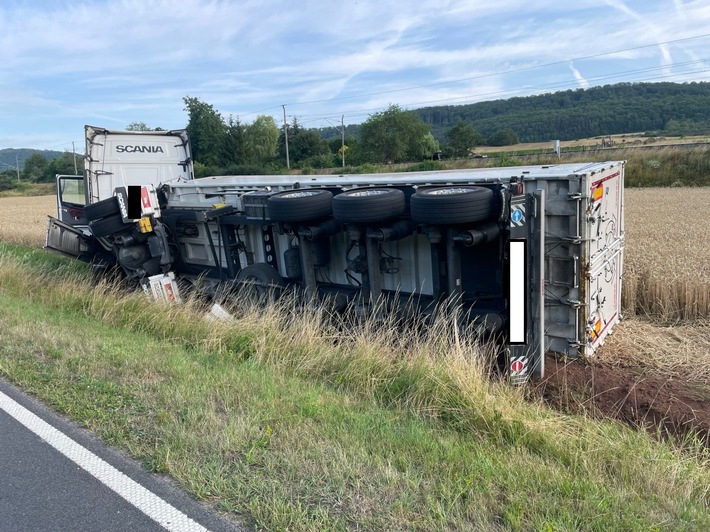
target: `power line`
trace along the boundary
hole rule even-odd
[[[478,80],[490,77],[522,72],[554,66],[573,62],[577,62],[653,47],[710,37],[710,33],[690,37],[677,39],[606,52],[570,59],[560,60],[535,66],[523,67],[452,80],[433,83],[396,89],[353,95],[301,102],[293,102],[286,105],[307,105],[315,103],[320,103],[387,94],[407,91],[468,81]]]
[[[389,90],[293,103],[284,105],[297,106],[336,101],[409,91],[417,89],[446,85],[545,68],[547,67],[583,61],[647,48],[684,42],[710,37],[710,33],[632,47],[569,59],[561,60],[534,66],[523,67],[452,80],[438,82]],[[479,100],[483,97],[492,97],[519,94],[526,90],[563,88],[572,83],[578,84],[578,80],[569,80],[562,82],[534,86],[518,87],[512,89],[444,98],[433,100],[403,104],[402,107],[413,107],[472,99]],[[606,75],[587,78],[587,81],[596,82],[640,73],[681,67],[704,62],[710,60],[704,59],[668,65],[629,70]],[[307,118],[302,123],[310,123],[323,120],[327,118],[338,119],[362,117],[372,112],[381,111],[383,107],[359,109],[343,113],[327,113],[311,115],[298,115]],[[650,78],[634,81],[647,81],[655,79],[663,79],[707,71],[697,70],[662,76],[658,78]],[[271,106],[258,111],[254,111],[241,115],[245,116],[275,109],[282,106]]]

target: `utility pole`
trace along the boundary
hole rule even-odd
[[[285,141],[286,157],[287,169],[291,170],[290,169],[289,152],[288,138],[287,125],[286,117],[285,104],[283,106],[282,104],[283,110],[284,129]]]
[[[15,166],[17,174],[17,179],[19,185],[20,182],[20,173],[18,156],[16,153],[16,164]]]
[[[342,167],[345,167],[345,142],[344,144],[345,136],[344,119],[344,115],[341,115],[341,143],[342,163]]]
[[[76,153],[75,148],[75,144],[73,140],[72,142],[72,146],[74,165],[74,170],[75,170],[74,174],[77,175],[78,171],[77,166]]]

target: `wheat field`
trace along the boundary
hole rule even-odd
[[[57,201],[55,196],[36,196],[32,197],[18,196],[0,197],[0,241],[37,247],[41,247],[45,244],[46,221],[48,215],[57,216]]]
[[[625,189],[625,226],[626,230],[624,276],[622,291],[623,307],[627,314],[639,314],[669,323],[698,319],[710,318],[710,188],[654,188],[650,189]]]

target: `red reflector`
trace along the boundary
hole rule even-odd
[[[149,197],[148,189],[145,187],[141,187],[141,199],[143,208],[150,208],[151,206],[150,195]]]

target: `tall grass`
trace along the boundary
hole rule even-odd
[[[491,385],[489,370],[494,348],[459,327],[455,310],[442,309],[435,321],[425,328],[403,324],[394,313],[363,321],[354,314],[344,321],[342,314],[334,315],[327,306],[305,305],[291,292],[265,308],[257,302],[238,297],[225,304],[235,313],[232,321],[201,320],[211,305],[199,297],[188,297],[184,305],[160,306],[141,293],[126,293],[120,282],[96,281],[83,264],[40,252],[25,251],[22,247],[0,244],[0,290],[25,295],[68,313],[89,316],[107,323],[161,339],[176,342],[188,349],[207,350],[221,356],[250,360],[308,377],[376,399],[387,406],[394,406],[457,426],[470,423],[472,414],[488,407],[484,396]]]
[[[38,196],[54,195],[56,191],[56,183],[31,183],[22,181],[22,182],[16,184],[14,188],[0,191],[0,198],[5,197]]]
[[[648,187],[710,187],[710,149],[705,145],[694,147],[678,147],[670,145],[651,149],[637,147],[609,150],[589,150],[581,152],[565,153],[561,158],[549,153],[543,153],[533,156],[516,156],[514,152],[500,154],[484,160],[479,159],[472,161],[445,161],[446,166],[451,168],[469,165],[506,166],[524,164],[546,165],[573,162],[583,162],[617,160],[626,160],[625,186],[629,188]]]
[[[235,361],[247,360],[321,382],[338,389],[345,389],[389,407],[393,407],[461,430],[526,441],[533,445],[556,447],[548,432],[547,423],[560,421],[553,416],[537,427],[524,418],[530,411],[521,394],[495,378],[491,361],[495,359],[496,347],[460,326],[455,309],[442,308],[434,320],[425,327],[400,321],[395,313],[377,313],[364,321],[354,313],[350,322],[344,322],[342,314],[334,315],[326,305],[304,305],[295,294],[287,294],[266,308],[250,299],[233,298],[230,302],[233,318],[227,322],[202,319],[211,304],[198,297],[188,297],[185,305],[159,305],[143,293],[129,293],[118,283],[96,282],[84,264],[21,247],[0,244],[0,291],[41,302],[65,313],[85,316],[115,326],[181,345],[185,349],[206,352]]]
[[[88,346],[68,335],[57,338],[50,328],[27,339],[10,322],[4,348],[14,349],[7,339],[17,337],[17,357],[0,357],[0,368],[35,384],[37,393],[48,393],[66,409],[100,431],[110,427],[110,440],[122,442],[154,468],[180,478],[198,497],[219,501],[223,508],[248,513],[261,527],[304,530],[362,528],[391,529],[534,528],[607,529],[615,523],[623,528],[707,525],[710,482],[704,451],[686,454],[616,424],[563,415],[526,401],[521,392],[489,377],[489,347],[459,330],[455,314],[444,310],[430,328],[407,328],[392,317],[341,326],[326,307],[305,308],[287,296],[265,309],[237,299],[232,321],[217,322],[200,319],[207,307],[197,297],[185,305],[162,307],[141,294],[126,294],[113,284],[94,283],[88,272],[72,263],[18,247],[0,246],[0,296],[6,301],[29,301],[67,318],[59,327],[79,315],[81,323],[102,322],[114,330],[129,330],[151,345],[137,351],[84,330],[79,336]],[[294,376],[317,387],[303,394],[294,380],[279,388],[277,383]],[[433,430],[412,427],[410,419],[425,420]],[[269,404],[258,416],[248,413],[263,403]],[[372,415],[371,403],[390,413]],[[16,361],[38,357],[40,366]],[[271,382],[266,389],[254,378]]]
[[[619,152],[619,158],[627,160],[625,182],[627,187],[659,187],[710,186],[710,149],[706,147],[688,148],[672,147],[651,150],[643,149],[627,149]]]

